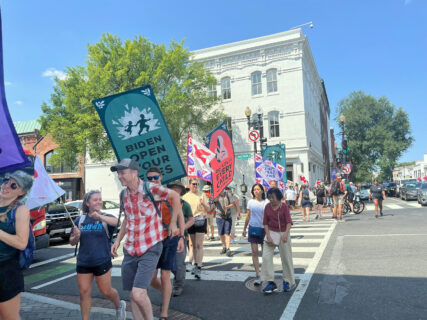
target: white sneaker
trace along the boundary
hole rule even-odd
[[[261,285],[262,282],[259,276],[256,276],[254,280],[254,285],[258,286]]]
[[[124,300],[120,300],[120,304],[119,308],[117,308],[116,312],[116,316],[118,320],[125,320],[126,318],[126,302]]]
[[[193,265],[191,263],[187,263],[186,266],[186,272],[189,272],[193,270]]]

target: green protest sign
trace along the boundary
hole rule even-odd
[[[118,94],[94,100],[93,103],[98,113],[112,145],[117,158],[119,161],[124,158],[130,158],[136,161],[140,164],[140,170],[139,175],[141,179],[145,179],[145,173],[149,168],[154,166],[161,169],[163,176],[162,184],[164,184],[182,177],[186,175],[185,170],[178,152],[152,90],[151,86],[145,86]]]

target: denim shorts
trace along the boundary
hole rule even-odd
[[[152,278],[161,254],[162,252],[162,241],[160,241],[140,256],[136,255],[132,256],[123,248],[124,258],[122,264],[122,278],[123,290],[131,291],[133,287],[143,289],[147,289],[150,284]]]
[[[232,220],[231,218],[225,219],[217,217],[216,220],[217,225],[218,233],[219,236],[226,235],[230,235],[231,231],[232,224]]]
[[[157,267],[158,269],[174,271],[176,270],[176,261],[177,249],[179,238],[179,236],[176,236],[172,238],[168,237],[163,240],[163,247],[161,255],[158,262]]]

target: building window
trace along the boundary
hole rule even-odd
[[[221,87],[222,95],[222,99],[226,100],[227,99],[231,99],[231,94],[230,81],[230,77],[226,77],[221,80]]]
[[[257,95],[262,93],[261,74],[262,73],[258,71],[251,74],[252,91],[252,95]]]
[[[271,112],[268,114],[269,122],[270,138],[278,137],[280,136],[279,125],[279,112],[275,111],[273,112]]]
[[[208,96],[211,97],[217,98],[217,92],[216,85],[212,84],[214,85],[209,85],[208,88]]]
[[[304,173],[304,165],[305,164],[301,163],[301,172]]]
[[[51,158],[55,151],[56,150],[53,150],[45,154],[45,167],[47,172],[51,174],[60,173],[70,173],[77,172],[78,165],[77,158],[75,164],[72,165],[74,166],[68,166],[63,163],[58,167],[54,167],[51,163]]]
[[[271,69],[267,71],[267,93],[276,92],[277,92],[277,69]]]

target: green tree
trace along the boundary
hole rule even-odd
[[[187,133],[203,135],[220,123],[225,117],[221,109],[215,107],[218,98],[208,95],[206,88],[216,84],[216,78],[198,62],[191,59],[191,54],[184,46],[184,42],[172,42],[167,46],[153,43],[141,36],[122,42],[116,35],[104,34],[99,42],[93,45],[88,45],[88,58],[85,66],[67,67],[67,78],[63,80],[56,79],[49,105],[43,102],[41,121],[43,134],[50,133],[54,139],[61,147],[52,158],[52,162],[57,164],[63,161],[70,164],[75,162],[76,155],[84,155],[87,151],[92,159],[99,160],[110,159],[113,155],[112,148],[98,115],[92,104],[91,100],[149,84],[153,89],[172,136],[180,152],[184,151]]]
[[[348,142],[351,152],[351,159],[354,164],[354,169],[353,176],[355,181],[359,182],[370,181],[374,170],[380,169],[380,174],[379,179],[383,180],[391,178],[393,169],[401,155],[410,147],[414,139],[411,135],[410,125],[408,115],[403,109],[395,106],[385,97],[376,98],[361,91],[351,92],[350,95],[339,102],[337,121],[342,113],[345,117],[345,133],[348,138]]]

